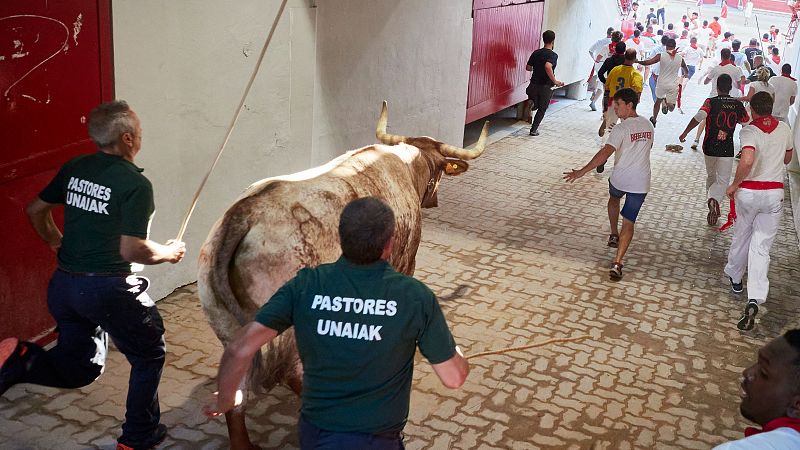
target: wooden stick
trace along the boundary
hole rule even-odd
[[[241,100],[234,116],[229,126],[224,140],[218,153],[214,161],[202,180],[182,221],[176,240],[181,241],[185,233],[190,218],[197,204],[200,194],[206,183],[210,175],[216,166],[232,133],[234,127],[237,122],[255,78],[258,72],[267,50],[286,5],[287,0],[283,0],[281,4],[254,68],[243,94]]]
[[[565,338],[555,338],[537,343],[522,346],[505,348],[504,349],[482,352],[466,356],[466,359],[469,359],[487,356],[502,354],[514,351],[520,351],[543,346],[554,343],[579,341],[591,338],[591,335],[582,335],[577,337]]]

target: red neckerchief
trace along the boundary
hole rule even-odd
[[[780,64],[781,60],[779,55],[772,55],[772,61],[776,64]]]
[[[729,59],[728,59],[720,62],[720,66],[722,66],[729,65],[729,64],[733,65],[733,62]]]
[[[674,58],[676,56],[677,52],[677,48],[672,51],[666,50],[665,51]]]
[[[781,76],[786,77],[792,80],[793,81],[798,81],[795,78],[790,75],[786,74],[781,74]]]
[[[746,437],[748,437],[759,433],[772,431],[776,429],[785,427],[800,432],[800,419],[798,419],[787,417],[782,417],[771,420],[760,430],[754,427],[747,427],[744,433]]]
[[[729,42],[729,39],[725,38],[721,41],[724,42]]]
[[[640,43],[640,38],[638,38],[634,37],[633,39],[632,37],[632,41],[637,45],[641,44]]]
[[[769,134],[777,128],[779,122],[774,116],[769,115],[767,116],[763,116],[757,119],[755,119],[750,123],[765,133]]]
[[[698,50],[698,47],[696,43],[692,43],[691,45],[690,43],[690,47],[696,50],[697,48]]]
[[[655,36],[655,34],[648,32],[646,32],[641,35],[647,37],[651,37]]]

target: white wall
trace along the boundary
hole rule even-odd
[[[374,129],[382,99],[390,103],[390,132],[408,135],[430,135],[457,145],[462,141],[471,48],[471,0],[431,2],[424,0],[290,0],[242,114],[220,162],[206,185],[185,237],[189,253],[182,264],[148,267],[143,273],[154,281],[150,295],[159,299],[179,286],[196,280],[196,261],[199,249],[213,223],[248,185],[261,178],[298,171],[322,163],[348,150],[374,143]],[[281,1],[277,0],[240,0],[231,3],[208,0],[114,0],[113,8],[116,98],[126,99],[141,117],[144,135],[143,148],[136,160],[153,183],[157,210],[150,237],[161,242],[174,237],[196,188],[217,153]]]
[[[325,0],[318,2],[317,90],[314,121],[316,162],[325,161],[345,150],[375,142],[374,130],[382,99],[389,102],[389,132],[406,135],[427,135],[458,146],[463,139],[472,37],[471,0],[430,1],[426,0]]]
[[[788,118],[794,133],[795,150],[793,154],[792,160],[788,166],[789,183],[791,194],[790,198],[796,232],[800,242],[800,165],[798,162],[798,152],[800,148],[800,108],[798,106],[799,97],[790,109]],[[796,40],[800,38],[800,34],[795,38],[795,42],[787,46],[784,52],[785,61],[792,65],[792,74],[796,79],[800,74],[800,46]]]
[[[592,65],[591,59],[588,55],[588,49],[599,39],[605,37],[607,27],[612,26],[618,29],[621,24],[617,4],[615,0],[546,0],[545,5],[543,30],[551,29],[556,32],[555,50],[559,56],[556,72],[558,78],[568,84],[573,82],[584,81],[588,78]]]

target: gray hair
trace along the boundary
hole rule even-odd
[[[122,134],[127,132],[133,134],[135,133],[135,123],[129,105],[124,100],[117,100],[101,104],[92,110],[89,117],[88,126],[88,134],[98,147],[103,148],[110,147],[116,144]]]

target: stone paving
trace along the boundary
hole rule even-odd
[[[731,235],[705,225],[703,154],[686,149],[680,154],[665,153],[663,145],[674,142],[708,90],[692,83],[686,92],[685,116],[675,112],[659,120],[653,152],[653,183],[627,257],[625,279],[616,283],[608,281],[607,268],[614,253],[604,245],[608,233],[605,209],[608,173],[589,175],[569,186],[560,179],[561,172],[585,164],[600,146],[595,129],[600,117],[581,102],[547,115],[538,138],[529,137],[525,128],[491,145],[463,176],[448,179],[442,184],[439,208],[425,211],[423,242],[418,253],[417,275],[437,292],[456,339],[467,355],[560,337],[590,334],[592,339],[472,360],[472,372],[461,390],[448,390],[441,386],[429,365],[420,358],[416,368],[406,443],[408,449],[649,449],[706,448],[739,437],[746,423],[738,414],[738,384],[741,370],[752,362],[756,349],[788,328],[800,327],[798,244],[788,208],[772,253],[771,288],[767,309],[753,332],[741,333],[734,327],[745,297],[731,294],[722,271]],[[105,375],[89,387],[68,391],[18,384],[0,398],[0,449],[113,448],[122,419],[129,367],[120,353],[111,350]],[[161,388],[162,421],[171,429],[162,448],[213,449],[228,447],[223,420],[207,420],[199,410],[212,391],[222,348],[207,325],[193,285],[179,289],[159,304],[167,326],[168,355]],[[250,402],[249,425],[255,441],[264,448],[297,448],[296,425],[299,400],[285,387]],[[638,112],[649,115],[651,104],[647,90]]]

